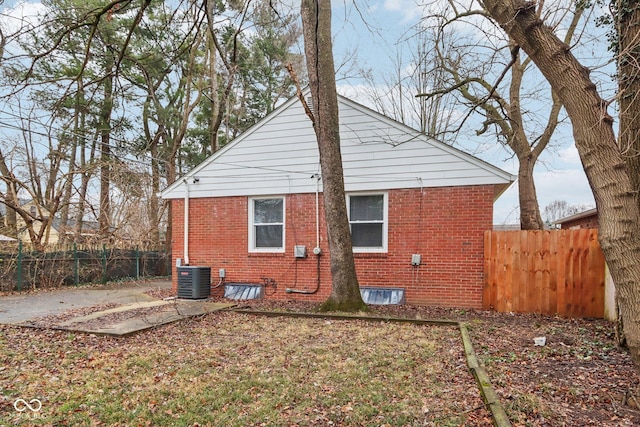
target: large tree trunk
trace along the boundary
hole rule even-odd
[[[323,196],[330,254],[332,281],[332,291],[328,300],[320,308],[326,310],[355,311],[367,308],[361,297],[355,267],[350,230],[347,216],[339,133],[338,108],[331,36],[331,4],[329,0],[301,0],[301,10],[305,49],[314,114],[314,128],[317,136],[323,184]]]
[[[530,143],[524,128],[524,120],[521,109],[521,89],[526,65],[521,62],[520,53],[516,50],[514,63],[511,67],[511,80],[509,88],[508,121],[512,136],[508,143],[518,159],[518,175],[520,218],[521,230],[542,230],[544,227],[538,203],[533,172],[540,153],[548,144],[550,138],[541,137],[535,145]],[[552,123],[555,117],[551,114],[548,123]],[[559,112],[558,108],[555,118]],[[513,52],[514,47],[510,46]],[[509,45],[513,45],[512,40]]]
[[[607,104],[602,100],[589,76],[589,71],[579,63],[571,53],[569,46],[561,42],[535,15],[535,3],[512,0],[484,0],[485,9],[532,59],[549,82],[563,104],[572,122],[575,143],[594,195],[599,213],[600,226],[599,239],[617,289],[625,336],[635,363],[640,365],[640,272],[640,219],[637,194],[634,189],[623,157],[618,149],[612,126],[613,120],[606,110]]]
[[[518,155],[519,161],[518,178],[519,194],[520,220],[521,230],[540,230],[544,228],[544,224],[541,217],[534,180],[533,171],[536,161],[536,157],[530,152],[523,156]]]
[[[625,7],[619,6],[617,21],[618,35],[618,73],[619,93],[618,99],[620,110],[620,126],[619,145],[626,161],[633,187],[636,191],[640,191],[640,103],[638,99],[640,95],[640,38],[640,5],[636,2],[629,2],[629,6],[633,4],[633,7]]]

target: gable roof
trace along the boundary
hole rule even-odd
[[[555,225],[561,225],[573,221],[598,215],[597,208],[592,208],[572,215],[561,218],[551,223]]]
[[[496,185],[496,198],[515,180],[514,176],[458,149],[428,137],[411,128],[344,97],[339,95],[339,122],[345,186],[346,192],[388,190],[392,189],[491,184]],[[311,123],[297,97],[293,97],[251,128],[161,192],[164,199],[184,198],[188,190],[189,198],[236,196],[258,196],[316,192],[315,174],[320,174],[319,158],[316,137]]]

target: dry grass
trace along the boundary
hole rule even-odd
[[[110,425],[321,426],[332,425],[355,426],[429,426],[490,425],[490,420],[474,381],[467,368],[458,330],[452,327],[438,327],[356,321],[332,321],[319,319],[267,318],[233,313],[217,313],[194,320],[181,322],[122,339],[0,326],[0,424],[47,425]],[[38,413],[15,411],[14,402],[20,398],[26,400],[37,398],[43,403]]]

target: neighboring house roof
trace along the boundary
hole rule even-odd
[[[82,234],[97,234],[99,230],[99,226],[98,222],[92,221],[83,221],[81,231]],[[77,223],[74,219],[67,220],[66,228],[67,232],[75,230]],[[55,229],[60,231],[62,227],[62,222],[58,217],[54,218],[51,225]]]
[[[557,220],[552,223],[552,224],[557,225],[561,225],[561,224],[593,216],[597,216],[597,210],[598,209],[595,208],[591,209],[574,214]]]
[[[4,202],[0,202],[0,216],[5,216],[7,212],[7,207]],[[19,205],[22,206],[32,201],[32,199],[19,199]]]
[[[16,239],[0,234],[0,242],[13,242],[17,241]]]
[[[72,219],[67,220],[66,227],[64,227],[60,218],[55,217],[48,223],[48,227],[53,230],[57,232],[62,232],[63,227],[65,234],[71,234],[75,231],[77,222]],[[82,224],[80,233],[83,235],[93,235],[98,234],[99,226],[97,222],[93,221],[83,221]],[[21,227],[19,227],[19,232],[23,232],[27,230],[26,226],[23,222]],[[35,224],[41,224],[41,221],[36,221]]]
[[[493,226],[493,230],[496,231],[514,231],[521,230],[521,225],[522,224],[519,223],[515,224],[494,224]]]
[[[451,146],[430,138],[411,128],[339,95],[340,134],[345,186],[347,192],[414,188],[471,185],[496,185],[495,199],[515,180],[515,176]],[[298,98],[293,97],[251,128],[164,190],[161,196],[166,199],[183,198],[188,193],[190,198],[236,196],[253,196],[316,192],[316,176],[320,171],[318,149],[313,127]]]

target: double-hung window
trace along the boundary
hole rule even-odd
[[[254,252],[284,252],[285,230],[284,222],[285,214],[285,206],[283,197],[273,197],[269,198],[249,198],[249,251]]]
[[[354,252],[387,252],[387,230],[388,226],[387,219],[388,212],[386,194],[381,194],[357,194],[348,196],[348,203],[349,221],[351,230],[352,242]]]

